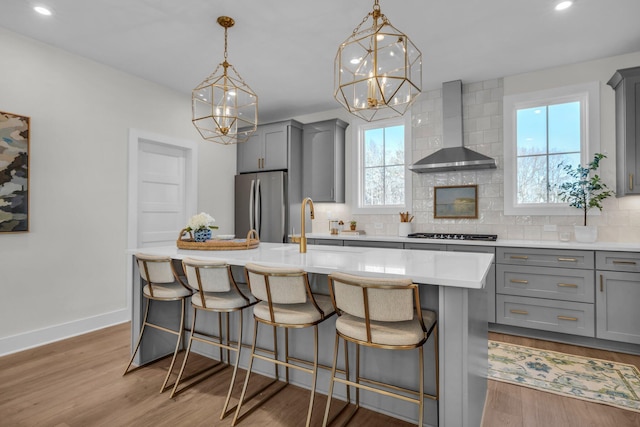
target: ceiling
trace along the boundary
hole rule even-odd
[[[333,64],[338,45],[344,41],[372,8],[373,0],[325,0],[313,2],[301,0],[2,0],[0,7],[0,26],[187,94],[223,61],[224,31],[215,21],[219,15],[229,15],[237,24],[229,30],[228,60],[259,96],[259,119],[262,123],[340,107],[333,98]],[[407,34],[423,53],[423,91],[437,88],[445,81],[460,79],[464,82],[473,82],[599,58],[640,51],[640,0],[576,0],[572,7],[562,12],[553,11],[556,0],[380,0],[381,10],[395,27]],[[43,4],[53,9],[54,15],[46,18],[32,11],[35,4]]]

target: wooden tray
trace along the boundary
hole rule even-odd
[[[259,239],[256,231],[252,229],[248,233],[246,239],[222,240],[216,240],[214,239],[203,242],[195,242],[191,231],[184,229],[180,233],[177,242],[176,241],[178,249],[199,250],[245,250],[257,248],[259,245]],[[190,237],[187,239],[182,239],[187,232]]]

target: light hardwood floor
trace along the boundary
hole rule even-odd
[[[157,393],[169,363],[166,359],[122,377],[122,371],[129,355],[129,324],[125,324],[0,358],[0,426],[54,426],[58,427],[95,426],[230,426],[230,416],[220,422],[219,417],[231,372],[230,368],[192,387],[172,400],[167,393]],[[640,426],[640,414],[497,382],[489,381],[484,427],[572,427],[599,426],[632,427]],[[240,426],[288,427],[304,425],[309,392],[291,385],[241,421]],[[491,339],[640,365],[640,357],[581,348],[492,333]],[[362,409],[352,422],[351,426],[407,426],[411,424]],[[318,394],[312,424],[320,425],[326,398]],[[205,365],[206,359],[194,355],[189,365],[194,371]],[[254,376],[251,385],[257,389],[267,379]],[[340,401],[332,406],[332,413],[339,409]],[[233,396],[240,395],[238,385]],[[238,378],[245,378],[242,371]]]

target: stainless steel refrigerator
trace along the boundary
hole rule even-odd
[[[289,208],[287,186],[287,173],[282,171],[265,172],[235,175],[235,233],[237,238],[244,238],[250,229],[254,229],[258,232],[260,240],[264,242],[283,243],[287,241],[287,231],[289,227]]]

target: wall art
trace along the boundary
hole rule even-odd
[[[434,187],[434,218],[459,218],[474,219],[478,218],[478,210],[477,185],[466,185],[462,186]]]
[[[26,232],[29,228],[28,202],[29,182],[29,146],[30,118],[23,116],[0,111],[0,232]]]

